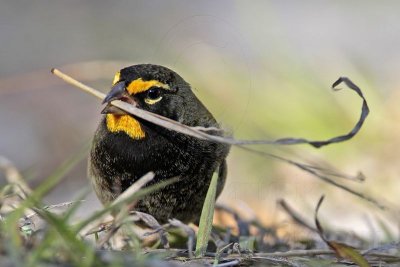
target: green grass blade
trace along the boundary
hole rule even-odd
[[[2,226],[2,231],[6,232],[11,242],[6,242],[7,246],[10,249],[9,254],[17,257],[17,260],[22,260],[22,256],[17,254],[22,251],[22,241],[21,232],[18,226],[20,218],[22,218],[26,209],[30,208],[34,210],[41,210],[43,206],[42,201],[43,196],[48,192],[54,188],[70,170],[74,168],[82,159],[86,157],[87,153],[87,146],[81,152],[67,160],[51,175],[44,180],[28,197],[19,203],[18,207],[7,215]],[[20,264],[16,264],[16,266],[20,266]]]
[[[94,259],[94,250],[91,246],[86,244],[81,240],[77,238],[77,237],[68,224],[61,218],[47,211],[37,210],[41,217],[45,219],[55,230],[63,240],[70,252],[71,259],[75,262],[76,266],[92,266]]]
[[[61,166],[57,168],[55,172],[48,177],[36,188],[34,190],[25,200],[21,202],[19,207],[13,212],[16,220],[22,216],[24,210],[29,207],[36,205],[38,208],[42,208],[42,204],[41,201],[44,196],[56,186],[57,186],[67,173],[71,171],[77,164],[87,157],[88,146],[85,146],[81,151],[64,162]]]
[[[206,251],[211,232],[213,220],[214,208],[215,204],[217,187],[218,177],[218,172],[215,172],[212,178],[206,197],[205,201],[203,205],[202,212],[200,219],[198,234],[196,245],[196,249],[195,253],[196,257],[200,257],[204,256]]]
[[[88,194],[90,189],[89,188],[85,188],[85,190],[84,188],[75,200],[74,200],[72,204],[67,211],[63,215],[63,217],[65,221],[69,221],[78,209]]]
[[[58,185],[62,178],[70,171],[79,163],[87,157],[89,145],[85,145],[85,147],[79,152],[63,163],[60,167],[56,169],[56,171],[47,178],[40,186],[35,189],[33,194],[36,199],[40,199],[47,193],[57,185]]]
[[[101,210],[95,213],[88,218],[78,224],[75,228],[75,232],[78,233],[85,227],[89,224],[97,219],[113,210],[115,210],[128,203],[132,203],[132,202],[140,199],[146,195],[156,191],[164,187],[173,183],[177,182],[178,180],[177,178],[173,178],[147,187],[140,190],[130,196],[125,198],[121,201],[116,202],[112,205],[108,206]]]

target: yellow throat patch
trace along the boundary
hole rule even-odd
[[[145,133],[142,128],[140,124],[136,119],[129,115],[124,115],[106,114],[106,121],[107,129],[111,132],[125,132],[129,136],[134,139],[141,139],[145,137]],[[156,80],[143,81],[142,77],[131,82],[126,88],[129,94],[133,95],[147,90],[154,86],[166,89],[169,89],[169,86]],[[117,72],[113,80],[113,85],[120,81],[120,72]]]
[[[139,122],[131,116],[129,115],[123,115],[107,114],[106,117],[106,121],[107,129],[111,132],[115,133],[116,132],[124,132],[129,136],[134,139],[141,139],[145,137],[145,133],[142,128]]]

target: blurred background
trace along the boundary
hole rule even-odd
[[[354,125],[360,114],[361,100],[350,89],[333,93],[329,87],[339,76],[346,76],[362,88],[371,108],[371,113],[360,133],[350,141],[318,149],[307,146],[285,147],[263,146],[262,150],[284,156],[297,161],[339,170],[352,175],[361,170],[367,178],[363,183],[336,178],[340,182],[377,199],[391,208],[385,211],[282,162],[257,156],[234,148],[229,157],[228,181],[219,202],[235,208],[249,217],[256,215],[263,221],[289,231],[294,226],[277,204],[277,200],[283,199],[312,222],[315,205],[321,195],[325,193],[326,199],[320,212],[321,221],[333,228],[350,230],[366,236],[375,235],[377,242],[398,234],[398,212],[400,177],[399,159],[400,137],[399,120],[400,18],[398,14],[400,4],[395,1],[336,1],[332,2],[310,1],[252,1],[251,5],[246,1],[93,1],[10,1],[0,0],[0,154],[11,160],[23,173],[31,185],[37,185],[65,161],[78,153],[89,143],[100,119],[102,106],[98,100],[64,83],[49,73],[53,66],[106,93],[116,71],[130,64],[149,63],[164,65],[173,69],[192,85],[197,95],[225,127],[231,130],[237,138],[246,139],[301,137],[320,140],[348,132]],[[90,188],[86,175],[86,162],[81,162],[46,199],[49,205],[73,200],[86,188]],[[101,206],[91,192],[83,206],[84,214]],[[0,185],[7,182],[0,175]]]

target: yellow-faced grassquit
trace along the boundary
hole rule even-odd
[[[144,197],[136,203],[133,209],[153,215],[161,224],[173,218],[186,222],[198,223],[202,207],[212,176],[215,171],[219,172],[217,195],[221,194],[226,178],[226,157],[230,149],[229,145],[197,139],[156,125],[129,114],[113,106],[109,102],[118,99],[134,105],[140,108],[163,116],[189,126],[213,127],[220,128],[219,124],[207,109],[194,94],[189,84],[175,72],[165,67],[151,64],[141,64],[124,68],[115,75],[111,90],[106,97],[104,102],[109,103],[102,112],[104,115],[95,134],[89,160],[89,174],[97,196],[103,204],[109,203],[136,181],[150,171],[155,172],[155,177],[148,185],[153,184],[176,177],[178,181]],[[222,134],[218,130],[216,134]]]

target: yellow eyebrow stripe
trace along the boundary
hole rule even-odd
[[[136,94],[142,92],[143,92],[154,86],[166,89],[169,89],[169,86],[156,80],[143,81],[142,77],[131,82],[126,88],[128,92],[132,95],[132,94]]]
[[[112,84],[113,85],[115,85],[120,79],[120,72],[117,72],[114,77]]]

